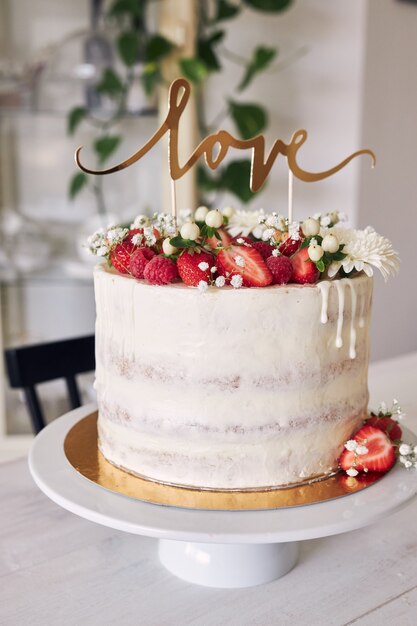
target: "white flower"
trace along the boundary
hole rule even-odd
[[[242,256],[238,255],[237,255],[234,260],[238,266],[243,267],[245,266],[245,260]]]
[[[359,455],[363,455],[368,453],[368,449],[366,446],[362,445],[358,445],[356,449],[356,453]]]
[[[344,447],[349,451],[355,451],[358,445],[356,441],[354,440],[349,440],[345,443]]]
[[[264,218],[264,210],[254,211],[237,210],[230,218],[228,226],[228,229],[233,238],[234,237],[239,235],[248,236],[251,232],[255,237],[260,238],[265,228],[264,224],[259,224],[259,219]]]
[[[413,465],[411,461],[407,460],[404,464],[405,468],[408,469]]]
[[[378,413],[381,413],[385,415],[387,412],[388,411],[386,403],[383,401],[382,401],[379,406],[378,409]]]
[[[242,276],[240,275],[234,275],[231,280],[230,282],[233,287],[237,289],[241,287],[243,282]]]
[[[265,222],[266,226],[271,227],[278,230],[284,231],[286,228],[286,219],[284,216],[280,215],[275,212],[273,212],[273,213],[267,216],[265,220]]]
[[[402,456],[406,456],[411,454],[412,452],[413,451],[411,446],[405,443],[402,443],[399,448],[399,454]]]
[[[218,276],[215,281],[215,283],[216,287],[221,288],[225,285],[225,277],[223,276]]]
[[[217,267],[216,266],[212,266],[210,271],[214,274],[217,270]]]
[[[131,239],[132,243],[137,246],[138,246],[142,243],[143,239],[143,235],[139,233],[136,233]]]
[[[379,269],[385,280],[391,275],[395,274],[398,270],[399,264],[399,258],[397,252],[393,250],[391,242],[389,240],[375,232],[374,228],[368,227],[363,230],[358,230],[336,227],[328,230],[328,232],[335,235],[340,243],[345,245],[341,251],[347,255],[343,260],[333,262],[329,267],[328,274],[331,279],[339,270],[342,266],[345,273],[350,273],[352,270],[363,271],[369,276],[373,276],[373,267]]]
[[[262,234],[262,239],[263,241],[267,241],[273,238],[275,234],[275,229],[271,228],[267,228]]]
[[[246,241],[242,238],[239,238],[235,241],[239,244],[244,244],[245,242]]]
[[[300,227],[300,223],[295,221],[290,224],[289,223],[288,230],[289,236],[292,240],[297,241],[300,239],[300,233],[299,231]]]
[[[104,245],[99,247],[95,250],[95,254],[98,256],[102,257],[106,256],[109,252],[108,247]]]
[[[414,455],[416,455],[417,457],[417,444],[415,447],[414,445],[413,451]]]
[[[178,222],[179,226],[180,226],[185,223],[192,220],[193,213],[191,209],[187,208],[180,209],[178,217]]]
[[[347,470],[346,469],[346,474],[352,477],[354,477],[358,475],[358,471],[352,467]]]
[[[272,256],[277,257],[281,255],[279,254],[281,254],[277,248],[275,248],[272,252]]]
[[[128,232],[128,228],[114,227],[107,231],[106,237],[109,243],[112,244],[116,244],[122,242],[124,238]]]
[[[198,284],[198,289],[200,293],[205,293],[208,289],[208,284],[206,281],[200,280]]]
[[[171,237],[175,235],[177,231],[175,220],[173,216],[169,214],[163,213],[155,213],[153,216],[152,221],[157,229],[163,238]]]
[[[150,221],[149,217],[145,215],[141,214],[136,217],[131,225],[131,229],[142,228],[149,225]]]
[[[209,264],[206,262],[201,262],[198,264],[198,268],[203,271],[207,270],[209,268]]]
[[[145,227],[144,230],[144,234],[143,232],[146,242],[146,246],[151,246],[155,244],[156,242],[156,237],[153,230],[153,227]]]

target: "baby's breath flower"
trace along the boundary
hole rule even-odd
[[[200,280],[198,284],[198,289],[200,293],[205,293],[208,289],[208,284],[206,281]]]
[[[233,276],[230,282],[232,286],[236,289],[240,288],[242,286],[243,282],[242,276],[238,274]]]
[[[131,225],[131,229],[143,228],[144,227],[149,225],[150,224],[150,220],[148,216],[141,214],[137,216],[136,216],[132,224]]]
[[[225,285],[225,277],[223,276],[218,276],[215,281],[215,283],[216,287],[221,288]]]
[[[354,477],[358,475],[358,471],[354,468],[352,467],[347,470],[346,469],[346,474],[352,477]]]
[[[144,238],[142,234],[138,233],[131,238],[132,243],[136,246],[138,246],[142,243],[143,239]]]
[[[358,445],[356,441],[352,439],[350,440],[348,440],[344,445],[345,448],[349,451],[355,451]]]
[[[209,264],[206,262],[201,262],[198,264],[198,268],[203,271],[207,270],[209,268]]]
[[[235,257],[235,261],[238,266],[243,267],[245,266],[245,260],[242,256],[238,255]]]
[[[367,454],[369,450],[368,449],[365,445],[358,445],[356,448],[356,452],[358,455],[362,455]]]
[[[411,446],[405,443],[402,443],[399,448],[399,454],[402,456],[407,456],[413,452],[413,450]]]

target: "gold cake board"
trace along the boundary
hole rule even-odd
[[[87,479],[113,492],[143,501],[155,504],[196,509],[237,511],[248,510],[264,510],[300,506],[335,499],[359,491],[382,478],[385,474],[369,474],[357,479],[340,472],[335,475],[302,485],[273,489],[237,491],[222,491],[181,487],[159,483],[146,478],[133,475],[113,465],[106,460],[98,448],[97,415],[96,411],[77,422],[70,430],[64,440],[64,451],[67,459],[74,469]]]

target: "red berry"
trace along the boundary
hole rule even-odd
[[[111,252],[110,251],[109,259],[114,268],[124,275],[130,272],[130,259],[131,255],[135,249],[134,245],[130,240],[125,240],[121,243],[117,244]]]
[[[264,260],[269,259],[267,258],[271,257],[272,253],[275,248],[275,246],[273,246],[266,242],[262,241],[253,241],[249,243],[251,243],[252,247],[256,249],[262,256]]]
[[[376,427],[383,431],[392,441],[396,441],[401,440],[402,436],[402,431],[397,421],[388,416],[372,416],[366,420],[366,424]]]
[[[381,479],[381,473],[375,472],[368,472],[366,473],[359,473],[357,476],[353,477],[350,476],[345,473],[340,473],[337,478],[338,483],[340,484],[344,491],[348,493],[357,491],[370,485]]]
[[[395,464],[395,449],[390,440],[384,432],[378,428],[366,424],[357,431],[353,438],[357,443],[364,446],[368,449],[367,453],[360,455],[355,454],[355,451],[343,450],[339,462],[341,468],[347,470],[352,467],[358,471],[369,470],[367,471],[386,472]]]
[[[220,244],[224,247],[228,246],[231,242],[232,240],[231,236],[223,229],[221,228],[217,230],[217,231],[220,237],[220,241],[215,235],[211,236],[213,237],[207,238],[207,244],[213,249],[217,248],[219,243]]]
[[[284,255],[289,257],[293,255],[299,248],[302,242],[301,230],[299,230],[299,238],[295,239],[289,236],[281,243],[279,247],[279,251]]]
[[[286,284],[290,281],[293,271],[293,267],[290,259],[284,255],[276,256],[271,256],[266,259],[266,263],[273,277],[273,284]]]
[[[174,282],[178,277],[178,273],[176,265],[174,261],[161,255],[153,257],[146,265],[143,272],[145,280],[152,285],[165,285]]]
[[[130,272],[135,278],[142,279],[144,278],[144,270],[146,266],[153,257],[155,257],[155,252],[148,247],[142,247],[134,251],[130,258]]]
[[[261,255],[258,251],[249,246],[242,246],[232,245],[225,249],[220,251],[217,257],[216,263],[219,274],[225,276],[229,283],[231,277],[235,275],[241,275],[243,280],[243,285],[247,287],[264,287],[272,283],[272,275]],[[236,257],[242,257],[244,261],[243,266],[236,262]]]
[[[124,242],[128,242],[133,243],[132,240],[133,237],[137,234],[143,234],[143,229],[141,228],[135,228],[137,229],[133,229],[129,230],[129,231],[125,237]]]
[[[189,286],[197,286],[201,280],[207,282],[211,279],[211,269],[215,263],[214,257],[210,254],[204,251],[191,253],[193,252],[187,250],[177,259],[178,272],[183,282]],[[208,263],[208,269],[203,270],[197,266],[202,263]]]
[[[315,264],[310,259],[308,255],[308,248],[303,248],[294,254],[291,259],[293,270],[292,282],[299,284],[309,284],[317,282],[320,273]]]

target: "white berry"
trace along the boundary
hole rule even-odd
[[[324,251],[331,253],[333,253],[337,252],[339,248],[339,244],[338,240],[334,234],[329,234],[324,237],[321,245]]]
[[[178,249],[170,243],[170,238],[166,238],[163,242],[162,246],[164,254],[168,256],[172,255],[176,253]]]
[[[225,217],[229,219],[234,215],[235,211],[236,210],[232,207],[229,206],[222,208],[222,212]]]
[[[207,214],[208,214],[209,210],[206,206],[201,206],[196,209],[194,216],[195,221],[197,221],[204,222]]]
[[[308,219],[304,221],[301,227],[304,235],[307,237],[314,236],[318,235],[320,231],[320,225],[319,221],[313,218],[308,218]]]
[[[220,228],[223,224],[223,216],[222,214],[219,210],[215,209],[208,212],[205,219],[205,223],[210,227],[215,228]]]
[[[308,249],[308,254],[311,261],[315,262],[319,261],[322,257],[324,253],[324,252],[323,248],[319,245],[310,245]]]
[[[200,230],[197,224],[196,224],[192,222],[187,222],[181,227],[180,234],[183,239],[194,241],[198,238],[200,234]]]

